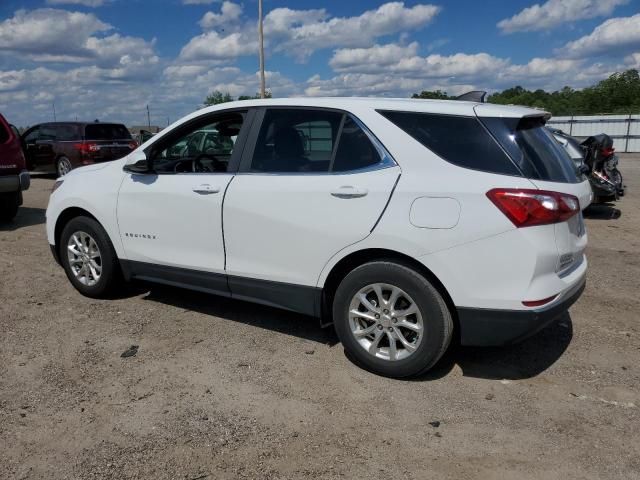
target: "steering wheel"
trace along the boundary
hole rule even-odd
[[[195,157],[192,163],[192,172],[200,172],[225,171],[223,163],[219,161],[216,157],[211,154],[206,153],[202,153]],[[213,170],[209,169],[210,168],[204,166],[201,161],[203,159],[210,159],[213,163]]]

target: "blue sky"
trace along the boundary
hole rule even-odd
[[[414,1],[396,2],[374,1],[264,0],[267,84],[275,96],[320,95],[406,96],[424,89],[440,89],[456,94],[475,88],[491,91],[517,85],[533,88],[555,89],[567,85],[579,88],[590,85],[618,70],[640,67],[640,0],[482,0]],[[214,88],[236,95],[255,93],[258,89],[256,32],[257,0],[1,0],[0,5],[0,111],[16,125],[28,125],[51,120],[54,101],[59,119],[100,119],[136,124],[145,122],[147,103],[152,111],[152,123],[162,125],[196,109]]]

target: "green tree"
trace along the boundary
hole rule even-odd
[[[447,93],[440,90],[431,91],[423,90],[420,94],[414,93],[411,98],[424,99],[442,99],[444,100],[453,99],[456,97],[449,96]]]
[[[204,102],[204,106],[210,106],[233,101],[235,99],[227,92],[224,93],[218,90],[216,90],[209,94],[206,98]]]
[[[635,113],[640,112],[640,75],[638,70],[631,69],[626,71],[616,73],[592,86],[579,90],[566,86],[557,91],[547,92],[541,89],[533,91],[517,86],[493,94],[488,98],[488,102],[499,104],[529,106],[546,110],[557,116],[562,115],[618,113]],[[412,98],[425,98],[448,99],[454,98],[439,90],[434,91],[424,91],[419,94],[413,94]]]

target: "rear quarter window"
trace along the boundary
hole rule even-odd
[[[503,150],[483,126],[476,117],[468,117],[415,112],[379,111],[383,116],[441,158],[457,166],[486,172],[516,176],[521,176],[521,173]]]
[[[544,127],[544,117],[526,117],[519,119],[481,117],[482,121],[509,154],[515,163],[527,178],[560,183],[578,183],[583,180],[569,154],[555,139],[550,131]]]
[[[85,126],[85,140],[111,140],[132,139],[131,135],[127,128],[123,125],[117,124],[91,124]]]

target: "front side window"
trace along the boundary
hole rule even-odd
[[[183,128],[178,128],[175,134],[171,134],[152,145],[148,154],[157,173],[185,173],[189,172],[204,173],[218,173],[227,172],[236,141],[244,120],[244,112],[233,112],[192,122]]]
[[[39,127],[35,127],[25,135],[23,139],[26,144],[31,144],[35,143],[38,139],[39,133]]]
[[[336,111],[305,109],[271,109],[266,112],[259,133],[251,163],[250,171],[269,173],[322,173],[343,172],[361,169],[380,163],[381,159],[380,154],[366,134],[351,116]]]

